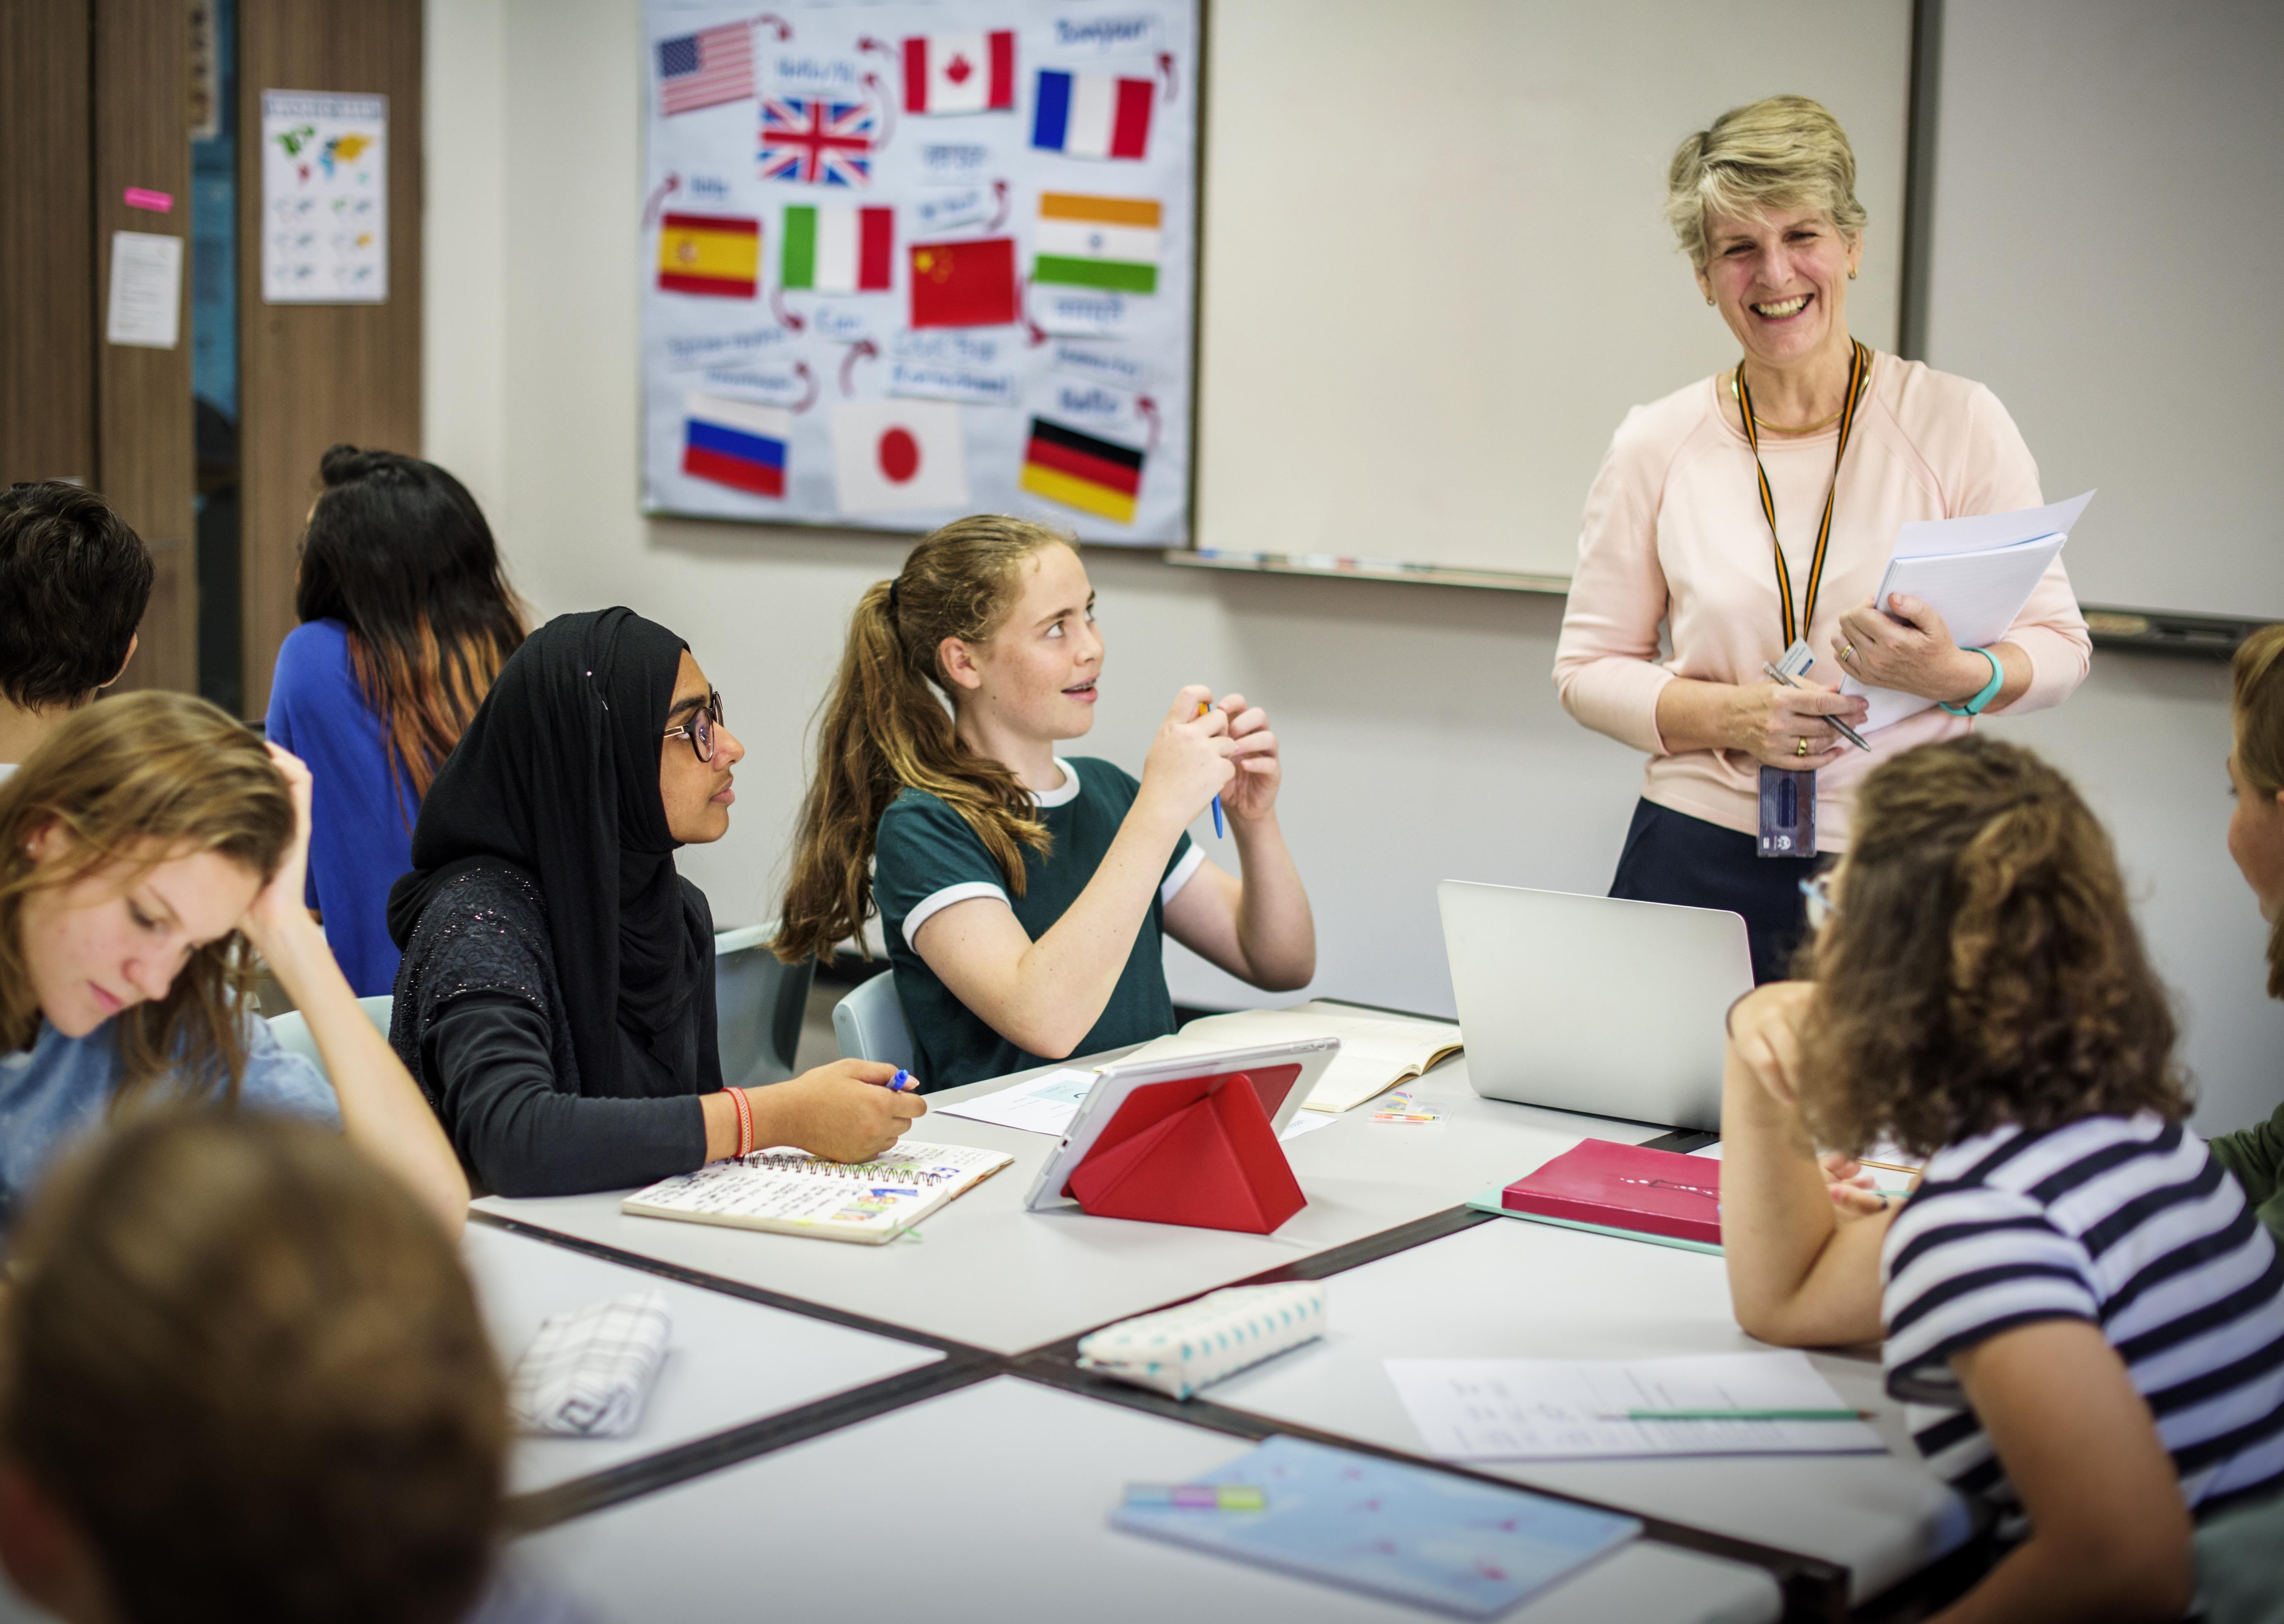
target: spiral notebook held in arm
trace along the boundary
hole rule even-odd
[[[1897,593],[1920,597],[1943,615],[1953,642],[1962,648],[1982,648],[2001,642],[2095,493],[2090,491],[2065,502],[2014,512],[1902,524],[1892,558],[1873,601],[1881,609]],[[1868,699],[1868,714],[1861,731],[1880,730],[1932,707],[1936,701],[1901,691],[1868,687],[1853,677],[1845,677],[1840,691]]]
[[[777,1147],[709,1164],[691,1174],[671,1177],[623,1198],[622,1211],[633,1214],[873,1245],[888,1242],[1015,1159],[1011,1154],[974,1147],[930,1144],[907,1139],[872,1161],[843,1165],[789,1147]]]
[[[1594,1232],[1713,1253],[1720,1253],[1719,1160],[1589,1138],[1521,1180],[1474,1197],[1467,1205],[1480,1210]]]

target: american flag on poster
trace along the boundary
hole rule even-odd
[[[751,23],[741,21],[661,42],[657,47],[659,74],[659,105],[662,114],[672,115],[755,96]]]
[[[877,110],[871,103],[797,97],[770,97],[763,98],[759,177],[806,183],[856,187],[868,186],[872,179],[872,149],[881,129]]]

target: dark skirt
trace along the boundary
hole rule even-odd
[[[1756,838],[1643,800],[1638,801],[1608,895],[1616,898],[1726,910],[1741,915],[1747,925],[1756,983],[1786,978],[1794,953],[1806,933],[1805,902],[1799,883],[1830,863],[1832,858],[1760,857]]]

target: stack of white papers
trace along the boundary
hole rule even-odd
[[[1884,611],[1892,594],[1914,596],[1928,603],[1944,617],[1953,642],[1962,648],[1978,648],[2001,642],[2094,494],[2091,491],[2065,502],[2014,512],[1902,524],[1893,556],[1873,601]],[[1870,710],[1861,731],[1880,730],[1932,707],[1936,700],[1897,691],[1872,688],[1850,676],[1841,685],[1842,694],[1866,697]]]
[[[1803,1353],[1788,1351],[1610,1361],[1494,1359],[1388,1359],[1385,1366],[1429,1452],[1451,1459],[1518,1460],[1703,1455],[1883,1452],[1886,1447],[1873,1429],[1860,1419],[1633,1419],[1631,1412],[1852,1412]]]

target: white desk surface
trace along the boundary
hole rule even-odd
[[[684,1284],[476,1222],[467,1228],[463,1248],[497,1355],[511,1369],[546,1317],[632,1291],[655,1287],[668,1298],[673,1323],[669,1347],[636,1430],[619,1438],[516,1437],[510,1489],[520,1493],[567,1481],[942,1360],[939,1352]]]
[[[484,1198],[479,1207],[532,1225],[1004,1354],[1022,1351],[1278,1267],[1455,1206],[1490,1184],[1519,1179],[1589,1135],[1634,1144],[1660,1134],[1656,1128],[1482,1099],[1467,1085],[1463,1055],[1409,1088],[1444,1116],[1431,1125],[1374,1124],[1365,1105],[1286,1147],[1309,1205],[1270,1237],[1090,1217],[1073,1206],[1038,1214],[1024,1211],[1023,1200],[1056,1139],[935,1113],[917,1121],[911,1136],[927,1142],[988,1146],[1014,1152],[1016,1162],[921,1223],[911,1236],[876,1248],[621,1214],[621,1192],[544,1198]],[[1036,1071],[932,1096],[932,1102],[999,1089]]]
[[[1216,1384],[1200,1396],[1224,1405],[1421,1455],[1427,1449],[1381,1363],[1386,1357],[1637,1358],[1759,1349],[1736,1325],[1720,1257],[1515,1220],[1499,1219],[1330,1277],[1326,1339]],[[1846,1565],[1859,1602],[1907,1578],[1966,1539],[1974,1526],[1965,1503],[1936,1480],[1909,1441],[1900,1408],[1883,1395],[1877,1362],[1847,1355],[1811,1355],[1848,1404],[1872,1411],[1891,1452],[1886,1456],[1746,1456],[1467,1464],[1474,1469]]]
[[[943,1624],[1088,1619],[1097,1624],[1163,1624],[1164,1620],[1361,1624],[1442,1616],[1112,1530],[1107,1520],[1128,1481],[1183,1482],[1253,1448],[1247,1441],[1002,1376],[572,1521],[520,1542],[516,1550],[547,1582],[618,1624],[669,1618],[689,1624],[918,1612]],[[1502,1619],[1505,1624],[1774,1620],[1780,1611],[1775,1581],[1760,1569],[1638,1540]]]

